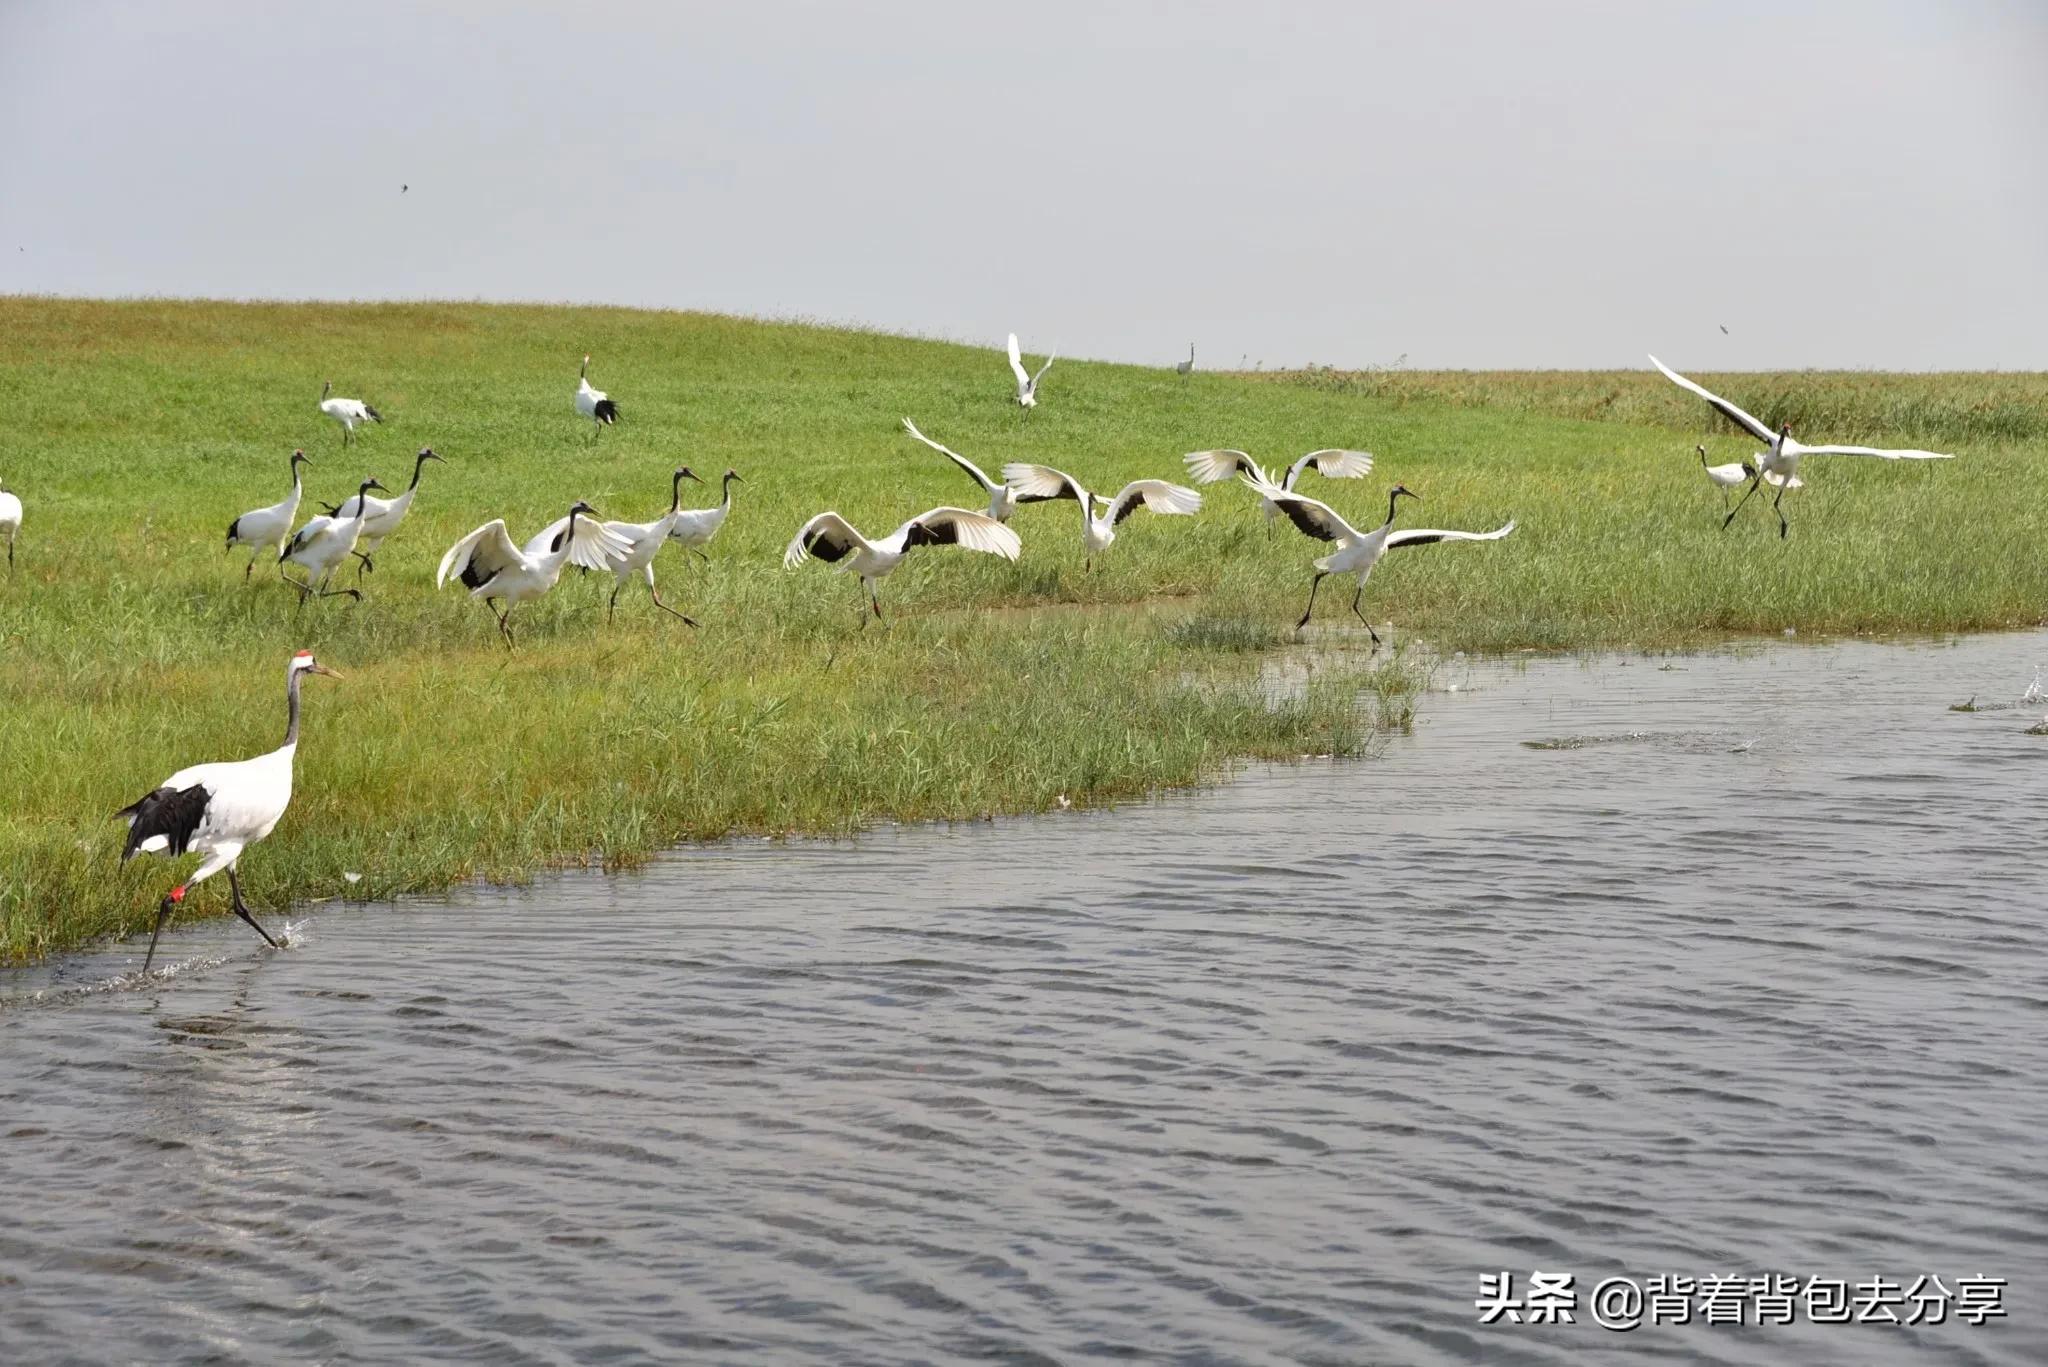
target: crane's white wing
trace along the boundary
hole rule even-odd
[[[1186,453],[1183,459],[1191,478],[1202,484],[1218,482],[1237,474],[1241,471],[1255,473],[1261,482],[1268,482],[1264,473],[1245,451],[1226,448]]]
[[[1192,489],[1153,478],[1128,483],[1111,501],[1109,513],[1113,525],[1129,517],[1140,505],[1158,514],[1189,515],[1199,511],[1203,497]]]
[[[1017,495],[1019,502],[1032,502],[1066,498],[1087,503],[1088,492],[1072,477],[1052,467],[1026,463],[1010,463],[1002,467],[1003,479]]]
[[[953,507],[937,507],[908,520],[896,529],[891,539],[899,539],[905,549],[926,545],[957,545],[964,549],[998,555],[1008,560],[1015,561],[1021,549],[1021,539],[1014,530],[982,513]]]
[[[1804,479],[1794,476],[1788,481],[1783,475],[1765,468],[1762,472],[1762,479],[1771,486],[1795,490],[1805,487]],[[1720,468],[1732,468],[1738,471],[1737,483],[1748,477],[1740,474],[1741,466]]]
[[[476,529],[456,543],[444,556],[437,571],[436,588],[443,587],[451,575],[458,575],[467,586],[473,588],[487,581],[509,566],[526,563],[520,549],[511,542],[503,519],[496,519]]]
[[[1809,445],[1801,443],[1796,450],[1799,456],[1836,454],[1855,455],[1892,460],[1908,459],[1919,460],[1953,459],[1954,455],[1915,449],[1886,449],[1849,445]]]
[[[1717,396],[1703,387],[1671,370],[1653,355],[1649,355],[1653,365],[1669,379],[1700,397],[1726,416],[1744,427],[1761,440],[1772,443],[1778,435],[1763,423],[1734,404]]]
[[[992,492],[1001,486],[973,463],[947,447],[925,436],[915,425],[910,418],[904,417],[903,422],[904,429],[917,440],[947,457],[963,470],[985,490]]]
[[[867,548],[871,545],[847,520],[833,510],[816,515],[803,525],[786,549],[783,561],[785,568],[794,568],[808,558],[814,557],[827,563],[836,563],[854,550]]]
[[[1031,378],[1030,383],[1035,388],[1044,375],[1048,371],[1056,356],[1056,347],[1053,352],[1049,352],[1044,363]]]
[[[1345,541],[1358,539],[1360,533],[1327,505],[1317,500],[1281,488],[1263,480],[1255,480],[1247,473],[1240,480],[1279,508],[1300,531],[1314,539],[1326,541]]]
[[[308,547],[326,535],[335,524],[337,518],[321,514],[310,519],[289,539],[286,550],[287,555]]]
[[[1384,544],[1387,549],[1403,546],[1424,545],[1447,541],[1486,541],[1502,539],[1515,529],[1516,524],[1512,520],[1491,532],[1479,533],[1451,530],[1421,529],[1405,529],[1391,533]]]
[[[631,550],[630,541],[612,531],[609,525],[584,514],[560,520],[558,535],[567,534],[569,538],[567,562],[589,570],[608,570],[613,560],[624,558]],[[559,542],[551,541],[548,548],[550,552],[559,549]]]
[[[636,524],[608,520],[601,524],[604,532],[616,542],[618,549],[605,551],[606,568],[615,570],[643,549],[647,543],[665,540],[669,527],[668,518],[664,518],[654,523]]]
[[[1018,336],[1013,332],[1008,335],[1007,348],[1009,363],[1020,387],[1029,385],[1030,378],[1022,363]]]
[[[1325,478],[1360,478],[1370,473],[1375,459],[1369,452],[1335,448],[1312,451],[1302,456],[1290,467],[1283,486],[1292,490],[1305,469],[1314,468]]]
[[[569,519],[565,516],[549,524],[524,544],[521,552],[528,558],[535,559],[548,554],[554,549],[557,539],[565,533]]]

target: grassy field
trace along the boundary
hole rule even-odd
[[[1214,777],[1239,757],[1356,752],[1411,707],[1417,673],[1360,650],[1337,592],[1318,604],[1326,642],[1304,694],[1268,687],[1272,648],[1290,640],[1317,548],[1283,525],[1269,537],[1246,490],[1220,485],[1197,519],[1135,517],[1087,574],[1070,503],[1021,510],[1022,561],[931,551],[882,585],[887,626],[862,630],[857,583],[816,565],[785,573],[780,550],[805,516],[831,506],[876,533],[935,503],[980,504],[963,477],[898,430],[902,415],[992,470],[1007,460],[1044,460],[1108,489],[1140,474],[1179,478],[1182,451],[1235,444],[1278,463],[1314,445],[1358,445],[1380,456],[1372,478],[1313,490],[1370,524],[1395,479],[1424,497],[1405,521],[1480,529],[1519,519],[1509,541],[1392,556],[1367,591],[1369,615],[1447,650],[1688,645],[1735,633],[1944,631],[2035,625],[2048,605],[2040,377],[1722,377],[1729,396],[1772,418],[1785,406],[1808,439],[1944,438],[1964,457],[1935,467],[1814,461],[1786,542],[1758,509],[1728,532],[1690,451],[1712,416],[1650,375],[1402,378],[1397,392],[1331,373],[1250,378],[1059,361],[1029,417],[1013,406],[1000,354],[921,340],[707,316],[583,308],[115,303],[0,298],[0,478],[28,504],[18,571],[0,596],[0,961],[144,927],[171,873],[154,860],[119,868],[117,808],[186,763],[260,752],[281,735],[283,660],[303,644],[350,677],[309,684],[298,796],[282,827],[244,864],[250,898],[265,909],[323,896],[378,896],[578,862],[629,864],[676,840],[746,832],[846,831],[882,819],[954,819],[1107,800]],[[614,518],[657,516],[675,464],[746,476],[710,564],[662,552],[663,595],[705,624],[689,632],[629,588],[607,627],[608,581],[576,579],[522,612],[520,650],[506,653],[484,608],[430,582],[440,552],[471,527],[502,514],[520,540],[583,497]],[[398,487],[423,443],[439,450],[410,519],[380,553],[363,603],[295,604],[267,564],[248,585],[220,540],[235,514],[279,498],[294,445],[313,456],[308,497],[340,498],[368,473]],[[327,378],[388,416],[348,451],[314,404]],[[626,418],[595,443],[569,406],[583,351]],[[1750,442],[1709,436],[1716,461],[1746,456]],[[193,912],[221,911],[227,889],[206,885]]]

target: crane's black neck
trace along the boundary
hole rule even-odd
[[[302,489],[301,476],[301,463],[299,459],[294,457],[290,464],[291,476],[293,480],[295,492]]]
[[[722,489],[721,507],[730,507],[730,485],[737,477],[736,473],[730,470],[723,476]]]
[[[680,510],[680,486],[684,476],[683,471],[677,470],[672,477],[672,497],[670,515],[672,516]]]
[[[421,477],[424,465],[430,457],[423,453],[416,457],[415,468],[408,489],[408,493],[416,489]]]
[[[1391,526],[1395,519],[1395,511],[1399,495],[1398,491],[1390,491],[1387,515],[1384,525]]]
[[[287,747],[294,746],[299,738],[301,703],[300,694],[301,680],[305,671],[293,667],[289,674],[288,687],[288,725],[283,744]]]

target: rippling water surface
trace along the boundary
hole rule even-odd
[[[2048,1361],[2048,956],[2042,942],[2048,738],[2023,735],[2048,708],[1951,713],[1950,702],[2016,699],[2048,652],[2039,633],[1936,646],[1777,647],[1736,656],[1445,668],[1414,732],[1371,761],[1254,769],[1224,788],[1116,810],[956,828],[889,829],[851,843],[748,844],[675,854],[647,872],[404,904],[321,908],[280,955],[233,921],[186,927],[166,941],[180,972],[137,988],[140,941],[0,979],[0,1360],[25,1361],[919,1362],[923,1361],[1574,1362],[1591,1353],[1696,1363]],[[1474,1304],[1482,1270],[1607,1275],[2007,1276],[2004,1323],[1931,1327],[1480,1326]]]

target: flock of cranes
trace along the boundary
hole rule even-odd
[[[904,432],[954,463],[987,499],[986,511],[940,505],[905,521],[884,536],[870,538],[837,511],[822,511],[802,524],[782,556],[787,569],[814,558],[858,577],[866,598],[861,621],[883,617],[876,587],[920,547],[950,546],[1016,561],[1023,541],[1010,523],[1024,504],[1070,499],[1078,508],[1086,569],[1114,543],[1119,525],[1138,510],[1183,518],[1199,511],[1204,499],[1195,489],[1154,478],[1133,480],[1112,496],[1092,491],[1072,474],[1043,464],[1007,463],[998,481],[962,455],[927,436],[906,416]],[[660,599],[653,566],[659,549],[672,541],[699,556],[731,512],[735,470],[727,469],[714,507],[685,509],[680,502],[684,480],[704,481],[684,465],[673,470],[669,510],[647,523],[607,521],[581,499],[523,544],[514,542],[502,517],[484,523],[452,546],[438,564],[436,588],[454,580],[490,608],[507,647],[514,645],[510,613],[551,590],[569,565],[614,576],[607,620],[629,580],[642,578],[656,607],[693,627],[697,622]],[[277,943],[245,903],[236,871],[240,856],[274,828],[290,802],[304,678],[335,673],[302,649],[286,664],[287,728],[280,748],[253,759],[184,768],[117,813],[130,823],[122,861],[138,853],[203,856],[199,867],[161,900],[143,969],[148,973],[164,925],[192,886],[225,870],[236,913],[274,947]],[[1308,600],[1297,626],[1309,623],[1321,583],[1332,574],[1357,577],[1351,608],[1377,647],[1382,642],[1359,604],[1372,571],[1389,550],[1450,542],[1500,541],[1516,529],[1512,520],[1490,531],[1395,528],[1400,501],[1420,497],[1398,482],[1388,490],[1385,520],[1363,529],[1296,486],[1310,470],[1327,479],[1360,479],[1373,472],[1375,458],[1365,451],[1329,447],[1308,452],[1289,464],[1278,481],[1242,449],[1189,452],[1183,462],[1197,485],[1236,479],[1258,497],[1270,531],[1280,517],[1330,550],[1314,559]],[[374,570],[374,554],[408,515],[427,464],[443,458],[422,447],[406,490],[394,496],[373,477],[362,481],[354,495],[293,529],[303,495],[304,451],[292,453],[286,497],[233,519],[225,547],[251,550],[245,581],[261,555],[275,553],[280,575],[301,597],[362,596],[356,586],[332,587],[334,574],[354,558],[357,578]],[[1781,538],[1787,533],[1782,494],[1802,486],[1797,467],[1804,457],[1840,454],[1889,459],[1950,459],[1945,453],[1800,443],[1652,358],[1658,370],[1767,444],[1747,462],[1710,466],[1704,446],[1696,448],[1705,474],[1724,496],[1743,483],[1749,488],[1721,522],[1724,529],[1764,483],[1773,485]],[[586,354],[574,398],[575,411],[599,432],[622,418],[617,402],[589,385]],[[382,421],[376,410],[360,400],[332,397],[331,382],[323,388],[319,411],[341,425],[346,446],[359,424]],[[1015,333],[1006,347],[1020,408],[1035,408],[1052,355],[1033,373],[1025,369]],[[0,532],[7,540],[10,573],[23,512],[20,499],[0,486]],[[1194,346],[1176,370],[1184,379],[1194,367]]]

